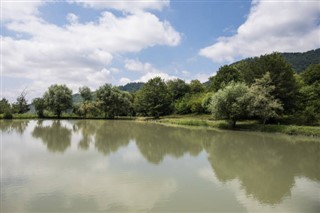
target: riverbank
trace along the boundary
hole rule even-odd
[[[269,124],[265,125],[261,124],[256,121],[241,121],[237,122],[236,128],[231,128],[229,124],[224,120],[212,120],[210,115],[187,115],[185,116],[167,116],[157,120],[152,120],[157,123],[178,125],[206,127],[220,129],[224,130],[247,131],[263,132],[274,133],[280,133],[290,135],[300,135],[307,136],[320,137],[320,126],[308,126],[286,125]]]
[[[114,118],[120,120],[132,120],[142,122],[151,122],[156,123],[173,125],[190,126],[203,127],[219,129],[223,130],[246,131],[262,132],[275,133],[280,133],[290,135],[300,135],[305,136],[320,137],[320,126],[308,126],[286,125],[269,124],[265,125],[261,124],[256,121],[238,121],[235,128],[231,128],[227,121],[223,120],[213,120],[211,115],[204,114],[202,115],[173,115],[161,117],[160,119],[154,119],[150,117],[131,117],[127,116]],[[12,119],[38,119],[38,117],[34,114],[14,114]],[[96,118],[98,117],[90,118],[85,118],[74,115],[66,114],[62,115],[60,119],[95,119],[100,120],[106,118]],[[45,117],[44,119],[59,119],[55,116]],[[3,119],[3,115],[0,115],[0,119]]]

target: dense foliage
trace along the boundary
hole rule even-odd
[[[320,48],[317,49],[313,50],[312,50],[302,53],[282,53],[283,56],[288,63],[292,65],[293,70],[298,73],[299,73],[305,70],[309,65],[314,64],[319,64],[320,62],[320,56],[319,58],[320,52]]]
[[[203,84],[198,80],[193,80],[188,83],[180,79],[165,81],[158,76],[145,83],[130,83],[123,87],[116,87],[109,84],[104,84],[94,91],[85,86],[79,88],[79,93],[72,95],[72,91],[65,85],[51,85],[41,98],[37,98],[32,101],[32,105],[39,117],[54,116],[61,117],[62,113],[66,112],[70,115],[87,118],[95,117],[112,119],[118,116],[133,116],[137,115],[157,117],[172,114],[196,114],[211,113],[215,119],[227,119],[233,127],[241,119],[249,119],[260,120],[263,124],[273,122],[286,124],[313,125],[318,125],[320,118],[320,64],[312,64],[300,73],[294,73],[292,67],[279,52],[248,59],[229,65],[222,66],[215,76],[209,78],[207,83]],[[16,103],[10,104],[4,97],[0,102],[0,113],[9,117],[13,113],[26,113],[30,108],[24,93],[18,97]]]
[[[134,105],[137,112],[143,115],[146,115],[151,116],[157,118],[160,116],[170,114],[171,112],[171,97],[168,89],[167,86],[164,81],[159,76],[148,81],[137,93],[135,99],[135,105]]]
[[[141,89],[144,84],[143,82],[130,82],[132,83],[127,83],[127,84],[123,86],[119,86],[118,88],[123,91],[126,91],[132,93],[137,91]]]
[[[52,111],[59,119],[61,116],[62,112],[66,111],[72,107],[72,90],[70,89],[65,85],[58,85],[56,84],[49,87],[47,93],[46,91],[43,97],[45,104],[51,112]]]

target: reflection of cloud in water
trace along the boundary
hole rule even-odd
[[[17,188],[13,186],[2,189],[6,195],[4,211],[24,211],[26,204],[30,211],[44,211],[51,207],[51,211],[66,211],[81,206],[84,202],[90,207],[99,210],[113,209],[136,211],[150,209],[158,202],[166,198],[176,190],[177,185],[173,179],[157,177],[149,177],[147,175],[130,171],[116,171],[111,169],[108,159],[100,155],[97,155],[95,151],[89,151],[84,154],[80,152],[62,156],[60,155],[49,155],[46,160],[36,162],[35,160],[40,158],[45,159],[46,153],[40,152],[32,152],[32,150],[28,150],[30,156],[24,155],[4,155],[6,162],[14,161],[14,172],[8,173],[9,169],[7,166],[4,171],[4,179],[14,179],[25,178],[23,185],[17,185],[19,193],[15,192]],[[45,202],[53,204],[44,208]],[[86,209],[89,211],[94,209]]]
[[[126,149],[121,152],[122,156],[122,158],[123,162],[128,163],[136,163],[144,161],[144,159],[139,152],[139,151],[135,143],[135,141],[131,141],[127,147],[126,148]]]

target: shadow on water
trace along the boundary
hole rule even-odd
[[[72,133],[79,133],[82,138],[78,141],[78,149],[86,150],[92,147],[105,156],[116,152],[122,147],[127,147],[130,141],[134,141],[141,154],[148,162],[156,165],[161,163],[167,155],[178,159],[185,155],[198,156],[202,151],[206,151],[212,171],[222,184],[235,179],[239,181],[247,196],[253,197],[261,203],[270,204],[280,203],[284,198],[291,195],[291,190],[295,183],[295,177],[305,177],[317,182],[320,182],[320,142],[306,142],[310,139],[278,135],[242,132],[221,132],[203,129],[174,128],[160,125],[122,121],[100,121],[80,120],[64,125],[59,121],[52,121],[48,126],[39,121],[32,131],[32,137],[41,139],[49,151],[56,152],[63,152],[70,146]],[[0,122],[1,131],[16,131],[21,135],[28,125],[26,121]]]

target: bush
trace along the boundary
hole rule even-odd
[[[3,116],[4,119],[13,119],[13,116],[11,112],[5,112]]]

